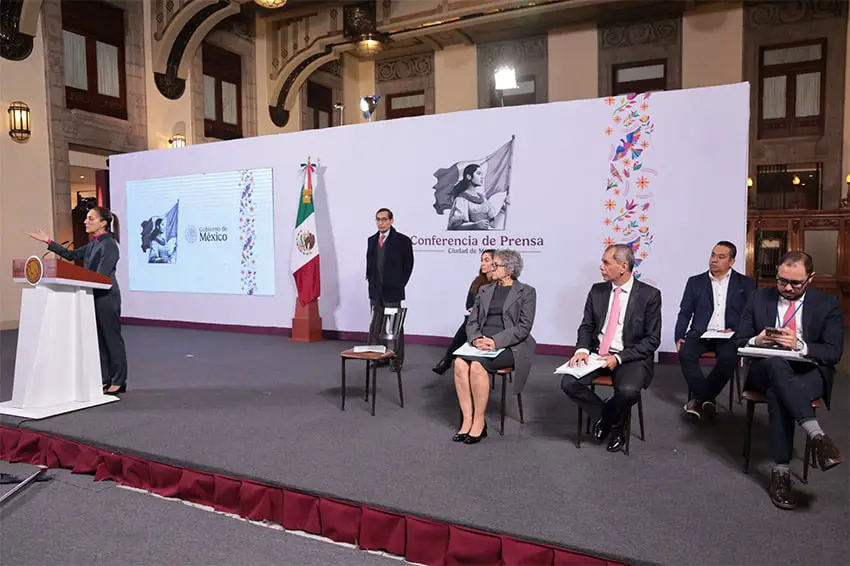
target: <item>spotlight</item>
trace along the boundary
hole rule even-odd
[[[505,66],[498,69],[494,72],[495,89],[501,91],[519,88],[516,81],[516,72],[514,68]]]
[[[376,108],[381,98],[379,95],[369,95],[361,98],[360,103],[360,108],[364,117],[371,122],[372,118]]]

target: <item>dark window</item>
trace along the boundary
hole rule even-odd
[[[759,85],[760,89],[758,133],[760,138],[777,138],[799,136],[822,135],[824,128],[825,57],[826,45],[825,40],[812,43],[766,47],[760,49],[759,74]]]
[[[536,103],[536,81],[533,75],[518,77],[516,80],[517,88],[511,89],[499,90],[495,89],[495,82],[491,87],[491,107],[506,106],[518,106]]]
[[[816,210],[820,208],[821,185],[822,179],[822,163],[812,163],[811,164],[779,165],[766,165],[758,166],[755,182],[756,203],[754,208],[761,209],[801,209]]]
[[[308,80],[307,87],[307,107],[306,122],[302,128],[306,130],[313,129],[319,129],[333,126],[333,93],[332,89],[314,82]]]
[[[103,2],[63,0],[62,7],[64,70],[67,109],[79,109],[127,120],[125,57],[124,11]]]
[[[204,102],[204,128],[206,137],[222,139],[242,138],[242,126],[241,59],[239,55],[204,42],[202,49]]]
[[[425,94],[422,90],[411,92],[388,95],[386,105],[387,103],[386,119],[392,119],[425,115]]]
[[[612,89],[613,96],[666,90],[667,83],[666,70],[666,60],[657,60],[617,65],[613,66]]]

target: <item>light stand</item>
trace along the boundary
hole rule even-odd
[[[23,480],[9,474],[4,473],[0,474],[0,484],[18,483],[16,486],[1,496],[0,497],[0,506],[34,481],[46,481],[50,479],[49,477],[39,478],[48,468],[45,466],[38,466],[39,469],[28,477]]]

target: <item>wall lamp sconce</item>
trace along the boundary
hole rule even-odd
[[[747,187],[753,187],[754,183],[752,177],[748,177],[747,180]]]
[[[340,102],[334,103],[334,108],[338,114],[338,118],[337,125],[344,125],[344,104]]]
[[[8,109],[9,123],[9,135],[15,140],[21,142],[25,141],[31,137],[31,115],[30,108],[24,102],[16,101],[11,103]]]
[[[368,119],[369,122],[371,122],[376,108],[382,96],[376,95],[369,95],[361,98],[360,103],[360,109],[362,113],[364,118]]]
[[[173,148],[178,148],[186,146],[186,137],[182,134],[174,134],[171,139],[168,140],[169,146]]]

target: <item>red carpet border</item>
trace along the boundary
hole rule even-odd
[[[30,430],[0,427],[0,460],[69,469],[74,473],[94,475],[95,481],[111,480],[123,485],[207,506],[251,520],[275,522],[288,530],[303,531],[326,537],[334,541],[354,544],[358,542],[360,549],[382,551],[404,557],[407,561],[430,565],[471,565],[616,566],[621,564],[557,547],[522,540],[335,499],[245,480],[173,466],[120,454]]]

